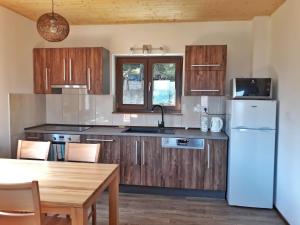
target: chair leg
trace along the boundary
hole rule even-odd
[[[96,220],[97,216],[96,211],[96,203],[92,205],[92,225],[96,225]]]

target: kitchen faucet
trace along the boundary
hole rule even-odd
[[[165,127],[164,124],[164,110],[162,106],[160,105],[155,105],[152,107],[152,111],[153,113],[155,108],[160,108],[161,112],[161,117],[162,117],[161,122],[160,124],[158,120],[158,127],[160,128],[164,128]]]

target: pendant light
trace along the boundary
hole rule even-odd
[[[37,23],[37,29],[40,35],[46,40],[50,42],[58,42],[64,40],[68,35],[70,30],[69,25],[66,19],[62,16],[56,13],[54,13],[54,4],[53,0],[52,1],[52,12],[43,14],[38,20]]]

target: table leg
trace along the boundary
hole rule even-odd
[[[114,179],[109,186],[109,225],[119,225],[119,175],[117,175]]]
[[[88,210],[83,208],[72,208],[71,211],[71,225],[88,225]]]

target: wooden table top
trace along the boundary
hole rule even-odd
[[[118,169],[118,165],[114,164],[77,163],[67,162],[37,161],[31,160],[0,159],[0,183],[11,183],[30,182],[36,179],[39,183],[41,203],[43,205],[59,205],[64,206],[81,207],[95,191],[101,185]]]

